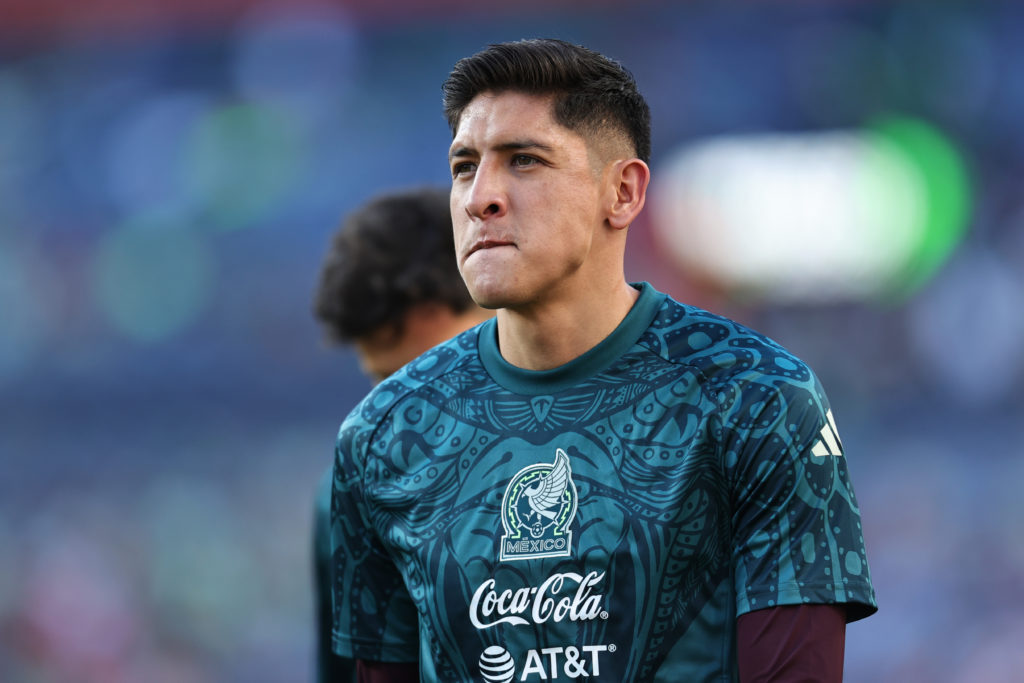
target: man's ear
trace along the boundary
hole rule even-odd
[[[614,161],[610,170],[609,182],[613,185],[611,189],[614,193],[608,215],[608,220],[611,227],[617,229],[627,228],[644,207],[650,176],[650,170],[646,163],[637,158]]]

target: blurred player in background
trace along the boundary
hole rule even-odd
[[[377,384],[421,353],[493,315],[474,304],[457,269],[447,189],[422,189],[385,194],[372,200],[350,214],[334,236],[322,267],[319,284],[315,296],[314,311],[332,343],[353,345],[362,369]],[[314,561],[317,616],[317,667],[319,683],[337,683],[355,680],[354,661],[332,654],[329,513],[332,469],[328,468],[318,485],[314,522]],[[416,664],[410,666],[409,680],[418,680]]]
[[[496,317],[438,346],[379,386],[346,418],[339,433],[334,481],[335,649],[361,661],[404,663],[419,658],[422,681],[594,679],[619,683],[659,681],[841,681],[846,623],[876,611],[855,496],[827,397],[810,368],[775,342],[721,316],[676,302],[650,285],[624,280],[626,233],[644,205],[649,178],[650,112],[631,75],[617,63],[585,48],[554,40],[529,40],[492,46],[456,64],[443,89],[450,130],[451,209],[459,269],[476,303],[497,310]],[[393,681],[410,680],[397,668]]]

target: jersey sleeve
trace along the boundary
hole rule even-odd
[[[760,367],[721,392],[726,475],[731,488],[732,512],[734,585],[738,615],[777,605],[822,604],[845,604],[848,621],[871,615],[877,608],[869,572],[859,511],[842,446],[825,393],[811,370],[790,355],[767,356]]]
[[[333,600],[333,648],[336,654],[357,659],[385,662],[412,662],[417,660],[419,644],[416,609],[395,563],[387,552],[372,522],[373,512],[367,503],[362,484],[369,429],[351,414],[342,426],[337,443],[331,500],[331,533]]]
[[[333,467],[327,467],[317,483],[314,503],[312,536],[313,590],[316,621],[315,639],[316,651],[316,683],[331,683],[354,680],[355,664],[353,660],[337,656],[333,653],[332,620],[332,589],[330,579],[331,554],[330,513],[330,502],[333,478]]]

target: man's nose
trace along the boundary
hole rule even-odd
[[[507,210],[508,201],[505,184],[500,172],[494,164],[480,162],[474,175],[467,202],[466,208],[470,215],[481,220],[503,215]]]

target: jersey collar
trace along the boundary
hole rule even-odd
[[[631,284],[641,292],[629,312],[616,328],[601,342],[577,358],[559,367],[541,371],[526,370],[512,365],[501,356],[498,346],[496,319],[491,319],[481,325],[479,336],[479,351],[481,360],[487,372],[498,384],[515,393],[531,395],[552,394],[576,384],[606,369],[634,345],[653,320],[665,297],[647,282]]]

